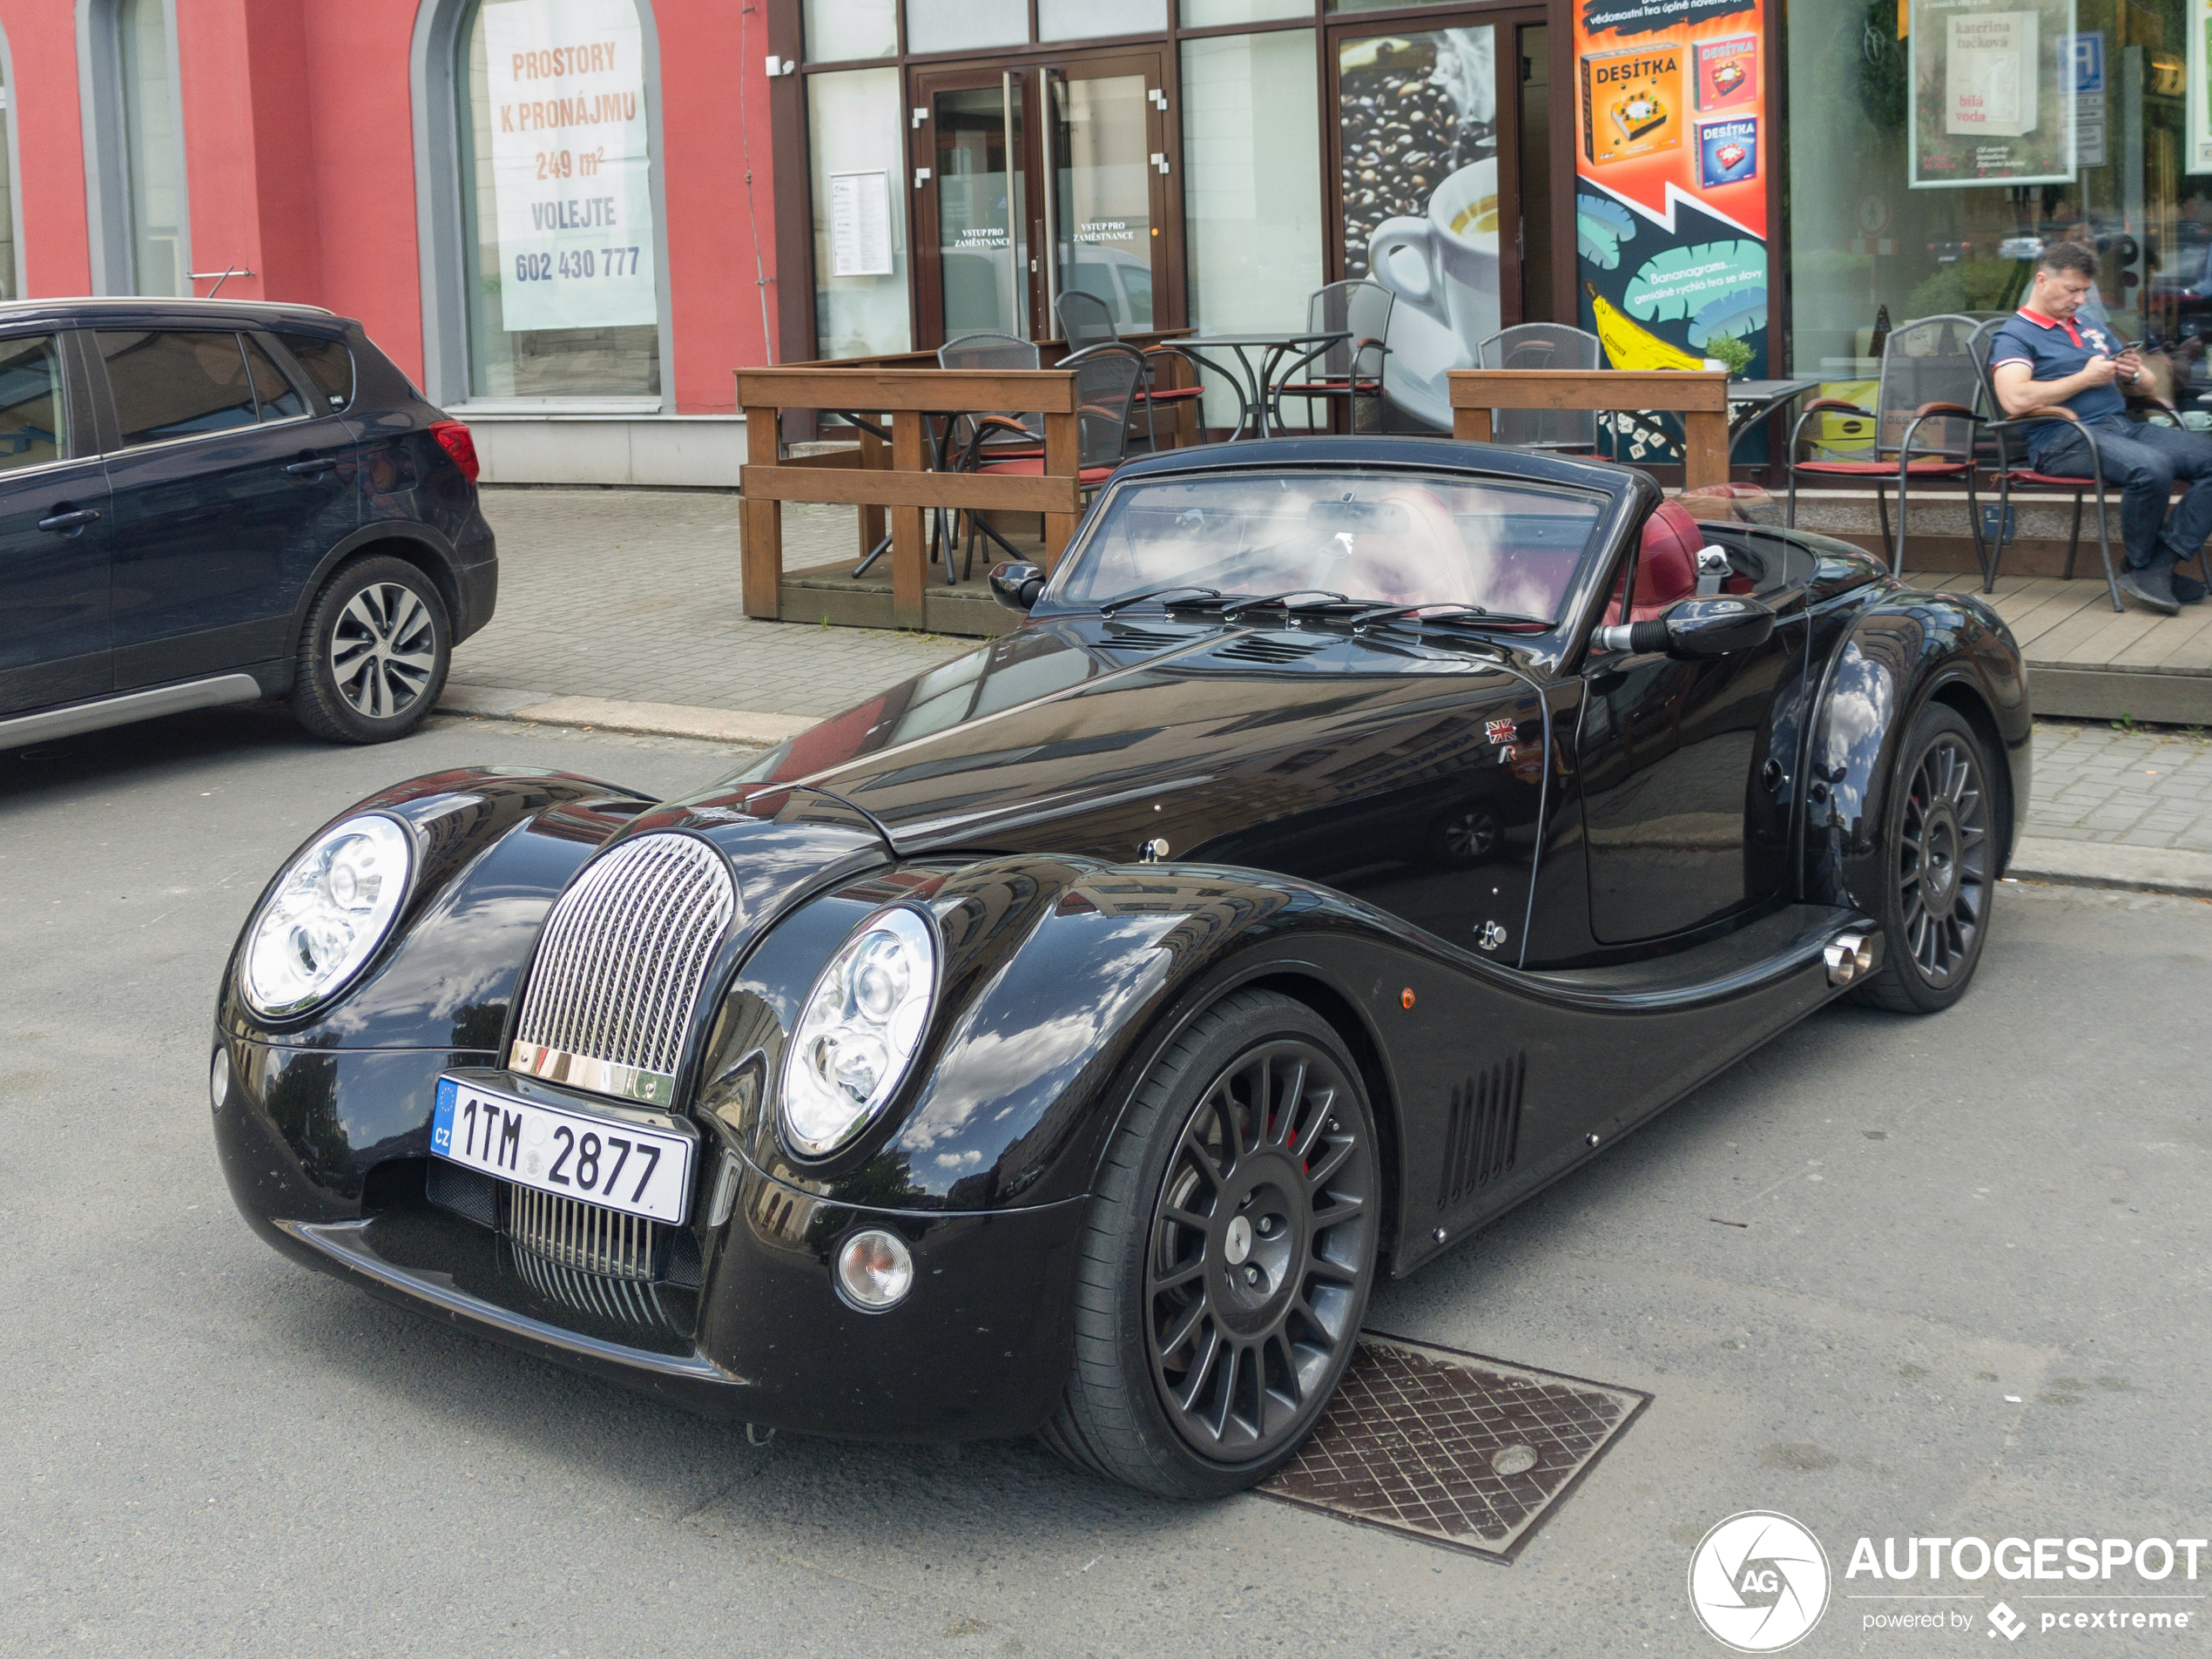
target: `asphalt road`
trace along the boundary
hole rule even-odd
[[[389,1307],[276,1257],[234,1215],[212,1157],[203,1079],[215,976],[259,886],[310,827],[395,777],[476,759],[553,765],[669,792],[708,781],[733,763],[711,747],[442,719],[400,748],[342,752],[301,739],[280,717],[247,710],[191,717],[0,757],[0,1649],[11,1654],[1184,1654],[1720,1655],[1693,1622],[1683,1585],[1692,1545],[1722,1516],[1757,1507],[1796,1516],[1827,1545],[1838,1597],[1798,1653],[1986,1648],[1979,1612],[2003,1594],[2080,1587],[1981,1583],[1963,1635],[1862,1632],[1866,1583],[1841,1577],[1857,1535],[2204,1536],[2212,1527],[2205,1385],[2212,906],[2070,890],[2008,887],[1977,990],[1950,1016],[1919,1022],[1844,1007],[1818,1016],[1374,1305],[1374,1326],[1651,1392],[1655,1400],[1508,1568],[1246,1497],[1209,1507],[1163,1507],[1069,1472],[1035,1445],[884,1448],[781,1438],[766,1447]],[[2209,1603],[2187,1634],[2073,1637],[2082,1651],[2197,1651]]]

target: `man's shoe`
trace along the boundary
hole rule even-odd
[[[2148,608],[2168,616],[2178,614],[2180,605],[2174,590],[2169,565],[2155,563],[2141,569],[2128,569],[2121,573],[2118,581],[2121,590]]]
[[[2201,603],[2208,597],[2207,584],[2195,577],[2184,574],[2178,563],[2169,569],[2169,583],[2175,598],[2180,604],[2188,605]]]

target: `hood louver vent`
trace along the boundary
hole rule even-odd
[[[1324,649],[1323,643],[1252,635],[1214,653],[1219,658],[1273,664],[1287,663],[1312,655]]]
[[[1525,1082],[1526,1052],[1498,1063],[1452,1089],[1446,1146],[1437,1203],[1440,1213],[1451,1208],[1482,1187],[1512,1171],[1515,1163]]]
[[[1123,627],[1106,637],[1100,642],[1105,649],[1150,651],[1173,648],[1190,644],[1195,635],[1169,633],[1134,627]]]

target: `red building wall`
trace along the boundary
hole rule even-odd
[[[359,318],[395,361],[419,377],[424,355],[410,58],[419,7],[406,0],[176,0],[192,269],[249,271],[224,283],[226,296],[313,302]],[[660,325],[673,342],[678,413],[725,412],[734,408],[732,369],[768,361],[745,179],[750,144],[760,264],[775,275],[765,0],[637,0],[652,16],[660,49],[661,176],[670,304]],[[0,0],[0,18],[10,51],[24,233],[18,270],[30,297],[89,293],[91,281],[75,0]]]

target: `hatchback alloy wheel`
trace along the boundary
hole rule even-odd
[[[428,608],[408,588],[397,583],[378,583],[361,590],[344,607],[331,634],[328,664],[335,687],[354,710],[370,719],[388,719],[404,713],[423,695],[438,666],[435,631]]]

